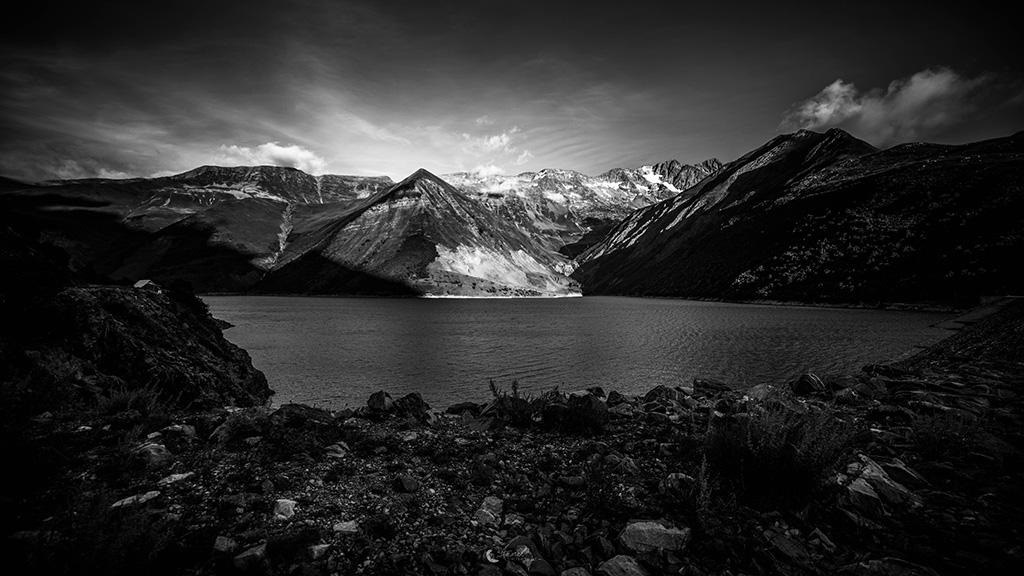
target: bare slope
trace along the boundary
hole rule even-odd
[[[1024,135],[959,146],[905,144],[882,152],[835,128],[823,134],[806,131],[780,136],[732,163],[684,194],[632,213],[600,243],[581,255],[574,277],[592,294],[624,294],[755,300],[761,299],[842,303],[911,302],[973,303],[980,294],[1019,293],[1023,287],[1014,268],[1024,252],[1024,197],[1021,174],[1024,167]]]

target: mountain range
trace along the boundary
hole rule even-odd
[[[1023,134],[966,145],[905,144],[882,151],[835,128],[823,134],[807,131],[779,136],[731,163],[710,160],[692,166],[670,161],[628,169],[614,169],[593,177],[569,170],[549,169],[515,175],[446,174],[439,177],[421,169],[397,184],[387,177],[313,176],[291,167],[203,167],[177,175],[152,179],[54,181],[33,185],[4,180],[0,186],[5,225],[64,251],[70,269],[94,278],[185,280],[200,292],[473,296],[554,296],[605,294],[835,303],[935,302],[963,304],[984,294],[1021,293],[1014,264],[1024,252],[1021,182],[1024,153]]]

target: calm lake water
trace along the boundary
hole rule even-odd
[[[483,401],[489,398],[489,379],[506,388],[517,379],[522,390],[540,392],[555,386],[567,391],[596,386],[629,394],[642,393],[659,384],[688,386],[695,377],[715,378],[741,388],[764,382],[781,383],[807,370],[820,374],[859,371],[863,365],[897,359],[948,336],[951,332],[930,326],[950,315],[937,313],[786,307],[618,297],[595,297],[556,299],[407,299],[205,296],[214,316],[236,325],[224,332],[229,340],[247,350],[276,393],[273,403],[301,402],[334,409],[363,405],[370,394],[383,388],[394,397],[417,390],[435,409],[466,400]]]

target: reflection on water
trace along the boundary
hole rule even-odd
[[[858,371],[863,364],[882,362],[906,355],[949,335],[947,331],[930,326],[947,315],[933,313],[767,306],[656,299],[597,297],[566,299],[403,299],[204,296],[214,316],[234,324],[224,336],[248,351],[277,392],[273,403],[302,402],[332,408],[361,405],[372,392],[383,389],[395,396],[416,390],[437,409],[464,400],[482,401],[488,397],[488,379],[505,386],[517,379],[525,391],[542,391],[557,385],[566,391],[595,386],[627,393],[642,393],[657,385],[688,385],[696,377],[716,378],[740,388],[763,382],[782,382],[808,369],[820,373]]]

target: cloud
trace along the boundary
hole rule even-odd
[[[808,129],[815,130],[833,127],[842,127],[865,139],[881,145],[888,145],[927,138],[941,130],[963,123],[979,111],[981,98],[985,96],[985,88],[992,82],[992,77],[985,75],[967,79],[947,67],[921,71],[909,77],[891,82],[887,88],[861,92],[852,84],[839,79],[828,85],[815,96],[795,105],[788,113],[780,126],[782,130]]]
[[[484,115],[480,117],[475,120],[475,124],[479,126],[489,126],[495,124],[495,121],[488,116]]]
[[[324,171],[326,163],[324,159],[313,152],[296,145],[283,146],[275,142],[269,142],[252,148],[234,145],[222,145],[214,159],[217,164],[270,165],[296,168],[311,174],[319,174]]]
[[[498,175],[504,173],[504,170],[500,167],[493,164],[487,165],[477,165],[471,172],[480,177],[484,177]]]
[[[524,150],[517,158],[515,161],[515,165],[520,165],[524,164],[533,158],[533,154],[528,150]]]
[[[489,154],[497,152],[504,152],[513,153],[518,150],[512,145],[516,137],[520,130],[518,127],[514,127],[509,130],[503,131],[502,133],[488,136],[474,137],[464,133],[462,135],[464,142],[463,151],[471,154],[478,155]]]

